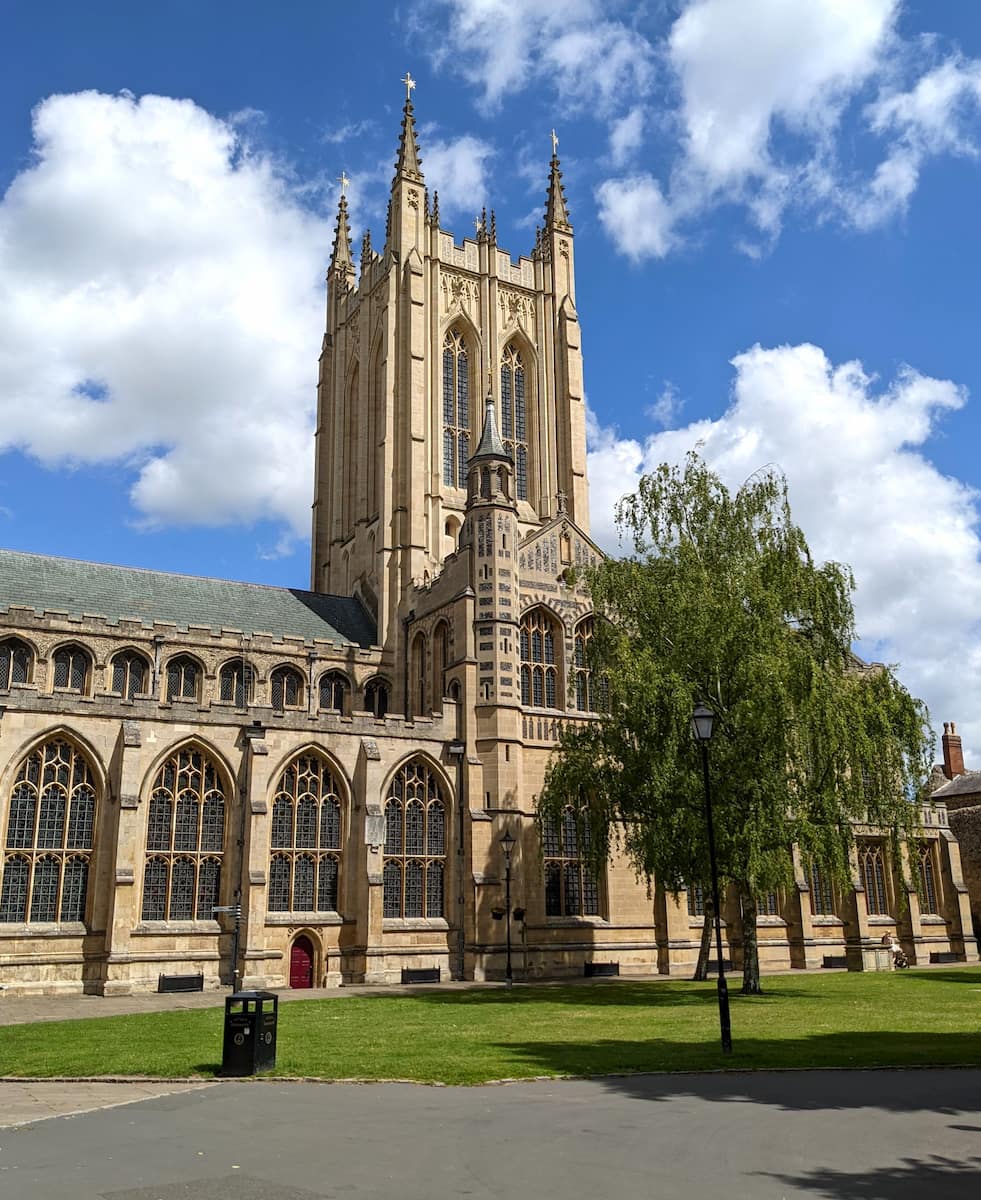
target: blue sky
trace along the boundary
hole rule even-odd
[[[981,168],[981,6],[961,0],[696,0],[639,4],[538,0],[437,0],[409,5],[293,2],[6,2],[0,66],[0,545],[72,556],[301,586],[307,582],[310,437],[326,268],[341,170],[347,171],[355,236],[369,225],[381,241],[406,69],[419,81],[414,97],[427,182],[440,188],[442,224],[462,239],[481,203],[497,210],[499,242],[516,256],[529,250],[543,204],[552,126],[556,128],[576,239],[578,293],[590,409],[593,530],[613,547],[612,503],[647,468],[700,442],[709,461],[734,485],[768,461],[787,471],[795,512],[818,555],[852,563],[862,653],[899,664],[905,682],[928,701],[935,724],[958,719],[972,766],[981,767],[981,564],[978,537],[981,241],[976,234]]]

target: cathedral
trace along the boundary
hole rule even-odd
[[[574,240],[554,138],[543,221],[527,257],[499,248],[493,212],[461,243],[441,227],[438,196],[426,187],[408,80],[384,242],[377,251],[366,232],[355,262],[343,189],[327,276],[326,321],[319,362],[310,589],[283,589],[0,550],[0,983],[9,994],[76,992],[106,994],[228,986],[290,988],[450,979],[534,979],[587,974],[689,974],[698,951],[704,911],[699,887],[670,891],[614,856],[599,877],[580,854],[573,807],[557,825],[535,823],[535,802],[550,754],[568,723],[596,720],[587,651],[593,619],[578,569],[601,555],[589,535],[581,332],[576,304]],[[879,967],[883,934],[897,934],[914,962],[978,960],[957,847],[940,797],[922,810],[922,838],[900,865],[876,830],[860,830],[847,892],[798,858],[796,887],[759,898],[762,968]],[[742,946],[738,904],[726,905],[726,952],[738,966]]]

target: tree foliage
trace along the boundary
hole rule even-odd
[[[603,678],[607,710],[596,720],[566,731],[549,768],[538,808],[553,815],[578,796],[597,868],[607,860],[612,840],[620,842],[639,871],[672,889],[709,878],[700,756],[689,727],[693,706],[701,700],[717,713],[710,755],[717,852],[721,877],[737,888],[744,905],[751,958],[755,932],[754,897],[793,882],[792,845],[844,882],[849,879],[848,856],[855,823],[867,821],[899,840],[915,832],[915,804],[928,776],[931,739],[925,711],[886,667],[862,664],[854,655],[853,576],[841,563],[815,564],[803,533],[793,522],[784,477],[772,470],[760,471],[732,494],[695,453],[681,469],[662,465],[619,505],[618,523],[637,549],[630,557],[604,560],[587,574],[596,620],[589,667]],[[744,977],[745,990],[758,990],[758,962],[751,962]]]

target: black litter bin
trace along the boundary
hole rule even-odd
[[[278,1016],[278,998],[275,993],[260,991],[245,991],[232,994],[226,999],[222,1065],[221,1072],[222,1076],[246,1076],[273,1069],[275,1065]]]

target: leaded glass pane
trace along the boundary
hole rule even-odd
[[[938,913],[939,909],[932,853],[929,844],[921,846],[919,853],[920,881],[920,899],[921,909],[924,913],[933,915]]]
[[[85,651],[76,646],[61,648],[54,656],[54,688],[84,691],[87,681],[89,659]]]
[[[297,807],[295,845],[300,848],[315,848],[317,837],[317,808],[316,803],[311,797],[307,796],[299,800]]]
[[[523,446],[518,446],[516,457],[516,490],[517,500],[528,500],[528,460],[527,449]]]
[[[95,800],[95,794],[92,788],[84,785],[75,789],[71,804],[68,833],[66,845],[70,849],[91,849],[93,842],[93,835]]]
[[[33,655],[29,647],[15,638],[0,643],[0,688],[7,689],[14,684],[25,684],[30,681],[31,667]]]
[[[365,701],[366,709],[379,719],[387,715],[388,698],[388,688],[382,681],[372,680],[365,686]]]
[[[811,908],[813,915],[834,915],[833,895],[830,880],[823,866],[816,861],[811,864],[810,878]]]
[[[531,704],[531,685],[530,670],[526,665],[521,668],[521,698],[522,704],[527,706]]]
[[[422,917],[423,913],[423,864],[419,861],[414,859],[406,861],[405,870],[405,887],[404,914],[406,918]]]
[[[531,660],[536,663],[541,663],[545,661],[544,654],[544,642],[542,630],[537,628],[533,630],[531,637]]]
[[[315,863],[312,856],[303,854],[297,856],[294,862],[294,879],[293,910],[300,912],[314,911],[314,895]]]
[[[34,846],[35,822],[37,811],[37,797],[34,789],[28,782],[15,785],[12,793],[6,844],[8,848],[29,848]]]
[[[292,820],[293,808],[291,801],[283,797],[277,797],[274,802],[271,826],[271,845],[275,848],[290,848],[293,844]]]
[[[183,794],[177,801],[174,837],[174,847],[176,851],[197,850],[199,845],[198,836],[198,802],[194,795]]]
[[[469,425],[469,381],[468,358],[466,350],[461,349],[457,357],[457,425],[465,430]]]
[[[253,675],[251,666],[243,664],[242,660],[236,660],[227,664],[222,668],[219,678],[219,692],[220,698],[223,702],[234,703],[236,707],[245,707],[248,700],[251,696]]]
[[[599,896],[597,880],[588,866],[583,865],[583,887],[582,910],[585,915],[595,916],[599,914]]]
[[[501,434],[504,439],[512,439],[514,435],[512,382],[512,374],[510,366],[503,366],[501,372]]]
[[[454,469],[456,465],[455,458],[455,433],[450,429],[445,429],[443,437],[443,478],[446,486],[455,486]]]
[[[528,626],[523,623],[520,634],[520,649],[522,660],[531,661],[530,638],[530,630]]]
[[[687,894],[687,903],[688,913],[690,917],[703,917],[705,912],[704,903],[704,891],[701,883],[692,883],[688,885]]]
[[[321,710],[343,712],[347,683],[344,677],[338,673],[332,672],[323,676],[320,683],[320,695],[319,702]]]
[[[543,857],[560,857],[561,852],[558,826],[555,820],[550,814],[542,818],[542,839]]]
[[[426,917],[442,917],[444,906],[444,868],[442,862],[430,862],[426,870]]]
[[[219,904],[220,884],[220,860],[212,858],[202,859],[199,866],[196,911],[196,919],[201,920],[209,920],[214,918],[214,908]]]
[[[320,815],[320,848],[325,849],[340,849],[340,804],[334,797],[328,796],[323,802]]]
[[[171,661],[168,667],[168,680],[167,697],[168,701],[194,700],[197,696],[198,687],[199,669],[196,663],[191,659],[185,656],[181,656]]]
[[[412,801],[406,806],[405,815],[405,855],[421,855],[424,851],[424,807],[419,801]]]
[[[145,863],[142,918],[146,921],[165,920],[168,885],[168,865],[166,860],[159,858],[151,858]]]
[[[439,802],[432,802],[428,810],[427,854],[431,856],[445,856],[445,810],[443,804]]]
[[[402,815],[402,806],[396,800],[391,800],[387,803],[385,812],[386,818],[386,831],[385,854],[402,854],[402,835],[403,828]]]
[[[65,864],[60,913],[60,921],[84,922],[88,873],[88,860],[80,856],[71,856]]]
[[[554,635],[549,628],[544,631],[543,644],[543,661],[547,664],[554,664],[555,660],[554,647]]]
[[[533,689],[533,704],[537,707],[544,707],[544,682],[542,668],[536,668],[533,673],[532,677]]]
[[[383,873],[383,886],[384,890],[383,911],[383,916],[387,918],[399,918],[402,914],[401,910],[402,898],[401,893],[402,871],[402,864],[395,860],[389,860],[385,862]]]
[[[49,786],[42,794],[40,802],[37,837],[37,846],[43,848],[63,848],[66,812],[66,796],[59,786]]]
[[[519,357],[514,368],[514,393],[515,425],[514,436],[517,441],[526,441],[525,374]]]
[[[161,790],[152,795],[149,810],[147,842],[147,848],[151,851],[172,849],[171,840],[172,806],[170,797],[166,791]]]
[[[453,375],[454,371],[454,351],[450,345],[443,349],[443,415],[444,425],[451,426],[455,424]],[[446,480],[449,484],[453,480]]]
[[[570,863],[565,865],[564,872],[564,879],[565,889],[564,894],[566,915],[574,916],[582,913],[582,902],[580,869],[578,864]]]
[[[323,912],[338,912],[338,886],[339,864],[338,859],[333,856],[326,856],[320,859],[318,874],[318,885],[317,910]]]
[[[564,856],[568,858],[578,857],[579,847],[576,814],[570,806],[563,811],[562,822],[562,848]]]
[[[556,707],[556,675],[553,669],[545,671],[545,706],[551,708]]]
[[[562,898],[561,869],[558,863],[548,863],[545,867],[545,904],[547,916],[562,916]]]
[[[173,864],[169,912],[169,919],[173,921],[190,920],[194,919],[195,889],[195,864],[190,858],[176,858]]]
[[[224,838],[224,800],[221,794],[210,793],[205,799],[202,812],[201,837],[200,849],[205,852],[212,851],[222,851]]]
[[[0,922],[21,922],[26,919],[28,891],[29,863],[23,856],[9,857],[4,864],[2,888],[0,892]]]
[[[57,918],[60,863],[55,857],[43,857],[35,860],[31,893],[30,922],[54,922]]]
[[[277,854],[272,856],[270,865],[268,891],[268,907],[270,912],[285,912],[290,910],[290,859],[285,855]]]
[[[458,474],[459,486],[463,486],[467,475],[467,466],[470,456],[470,438],[469,433],[464,431],[459,434],[458,441],[458,462],[457,466]]]

